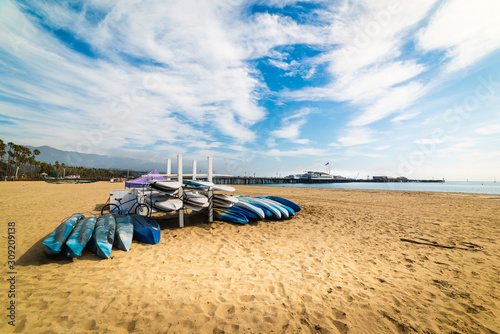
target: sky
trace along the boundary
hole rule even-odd
[[[36,146],[48,145],[62,150],[137,158],[157,164],[182,153],[185,167],[195,158],[202,169],[208,156],[213,156],[215,173],[248,176],[283,176],[308,170],[325,171],[329,168],[334,175],[364,178],[376,175],[403,176],[416,179],[475,180],[500,179],[500,36],[500,0],[419,0],[300,1],[284,0],[252,1],[241,0],[57,1],[20,1],[0,0],[0,138],[7,142]]]

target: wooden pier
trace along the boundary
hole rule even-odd
[[[405,180],[397,179],[353,179],[349,178],[341,179],[294,179],[288,178],[266,177],[214,177],[213,182],[217,184],[247,185],[284,184],[306,184],[329,183],[352,183],[357,182],[380,183],[416,182],[441,183],[446,182],[443,180],[421,180],[403,179]]]

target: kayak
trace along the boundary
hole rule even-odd
[[[131,247],[132,239],[133,238],[134,226],[133,221],[130,215],[118,215],[115,217],[116,223],[116,230],[115,239],[114,243],[120,250],[129,251]]]
[[[137,240],[144,243],[151,244],[156,244],[160,241],[161,231],[159,226],[157,222],[153,219],[149,217],[133,214],[132,217],[134,228],[134,232],[133,237]]]
[[[101,216],[97,219],[96,224],[93,235],[89,243],[90,249],[100,257],[106,259],[110,258],[113,244],[115,236],[116,224],[115,217],[111,214],[106,214],[108,215]]]
[[[78,221],[84,218],[84,214],[77,213],[69,217],[54,230],[43,242],[44,248],[44,252],[49,255],[60,253],[63,245],[71,233]]]
[[[93,233],[97,218],[95,215],[79,220],[77,224],[68,238],[64,247],[64,252],[66,256],[71,257],[80,257],[83,250],[89,241]]]

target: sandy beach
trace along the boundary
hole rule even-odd
[[[0,298],[2,312],[0,332],[53,333],[326,333],[500,333],[500,195],[403,192],[249,186],[237,186],[236,193],[247,195],[278,195],[298,203],[304,209],[292,219],[279,221],[261,221],[242,226],[219,222],[208,224],[204,215],[186,214],[186,228],[178,228],[177,216],[156,216],[162,229],[161,240],[156,246],[134,242],[130,253],[114,249],[110,260],[102,260],[88,250],[78,259],[49,259],[42,253],[42,240],[72,213],[97,214],[108,198],[110,189],[123,189],[124,183],[52,184],[44,182],[0,182],[2,278]],[[17,263],[13,275],[7,265],[8,222],[15,223],[15,248]],[[484,247],[481,251],[444,248],[406,242],[402,238],[462,247],[465,241]],[[15,300],[15,326],[9,325],[8,306]],[[11,276],[15,276],[15,297],[8,297]]]

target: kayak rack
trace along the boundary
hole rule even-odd
[[[214,176],[221,177],[232,177],[232,175],[213,174],[213,166],[212,157],[208,155],[207,160],[208,165],[207,168],[207,174],[200,174],[196,173],[197,165],[197,160],[193,160],[193,174],[183,174],[183,163],[182,154],[177,154],[177,174],[173,174],[171,171],[171,164],[172,162],[170,158],[167,158],[166,166],[167,170],[166,174],[148,174],[148,176],[162,176],[166,177],[168,181],[175,179],[182,184],[184,180],[197,180],[197,178],[205,179],[209,182],[213,182]],[[213,222],[213,190],[210,188],[208,188],[208,222],[211,223]],[[179,227],[184,227],[184,203],[181,208],[177,210],[179,218]],[[179,198],[182,198],[184,190],[183,187],[179,187],[178,194]]]

